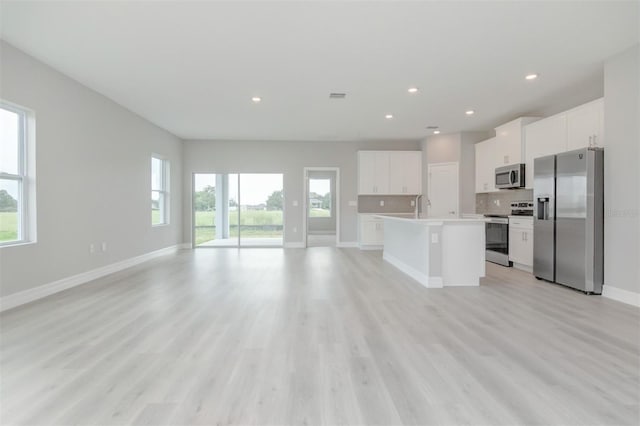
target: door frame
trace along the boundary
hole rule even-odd
[[[307,248],[308,226],[308,214],[309,182],[309,177],[308,175],[310,171],[328,171],[336,173],[335,192],[335,197],[336,201],[335,206],[332,206],[336,215],[336,237],[335,246],[339,248],[340,240],[340,219],[341,215],[340,210],[340,167],[303,167],[303,189],[302,212],[303,216],[302,225],[302,235],[303,239],[302,243],[304,248]]]
[[[432,167],[445,166],[455,166],[457,178],[456,193],[456,212],[459,216],[460,212],[460,179],[459,162],[442,162],[440,163],[428,163],[427,168],[427,186],[426,190],[427,200],[427,217],[431,217],[430,215],[431,203],[430,193],[431,177],[431,171]]]

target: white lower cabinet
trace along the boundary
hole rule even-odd
[[[370,214],[359,214],[359,246],[363,249],[378,249],[383,246],[384,238],[384,221]]]
[[[533,217],[509,216],[509,260],[514,263],[514,267],[526,270],[531,271],[533,264]]]

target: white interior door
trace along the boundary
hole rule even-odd
[[[428,217],[440,218],[449,217],[458,217],[459,213],[458,208],[459,201],[458,178],[458,163],[437,163],[428,165],[428,176],[427,209]]]

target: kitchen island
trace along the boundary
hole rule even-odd
[[[446,218],[442,219],[420,219],[379,215],[384,221],[384,236],[383,259],[390,263],[428,288],[440,288],[448,286],[478,286],[480,277],[485,277],[485,218],[469,219]]]

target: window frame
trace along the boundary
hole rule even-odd
[[[169,184],[170,178],[169,180],[170,166],[169,161],[166,157],[156,154],[152,154],[151,157],[151,199],[153,202],[153,193],[159,193],[159,199],[160,223],[153,223],[153,216],[151,222],[152,227],[158,227],[170,225],[170,204],[169,199],[170,195]],[[158,160],[161,166],[160,169],[160,189],[154,189],[153,174],[153,160]]]
[[[0,108],[14,113],[19,116],[18,133],[18,169],[16,174],[0,172],[0,180],[7,181],[14,181],[18,183],[17,216],[18,216],[17,239],[0,242],[0,247],[5,247],[23,244],[30,242],[29,215],[29,174],[28,155],[27,151],[28,147],[28,123],[29,111],[1,100],[0,101]]]

